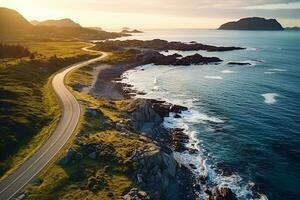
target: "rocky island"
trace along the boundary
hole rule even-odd
[[[273,30],[273,31],[277,30],[279,31],[284,30],[284,29],[279,22],[275,19],[268,19],[257,17],[253,17],[251,18],[244,18],[234,22],[229,22],[222,25],[217,29],[220,30]]]

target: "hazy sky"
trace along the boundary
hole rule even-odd
[[[215,28],[229,20],[236,20],[242,17],[257,16],[277,19],[285,26],[300,26],[300,0],[62,0],[58,1],[48,0],[0,0],[0,6],[12,8],[18,11],[29,20],[40,20],[51,19],[70,18],[84,26],[96,26],[108,29],[120,28],[125,26],[135,28]]]

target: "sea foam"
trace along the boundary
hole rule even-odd
[[[228,186],[232,189],[239,199],[250,199],[247,197],[252,196],[252,191],[248,184],[243,183],[242,178],[238,174],[234,174],[231,176],[225,176],[217,173],[212,165],[207,162],[209,158],[204,154],[205,150],[205,146],[198,137],[200,132],[194,130],[191,125],[194,124],[222,124],[227,122],[220,117],[201,112],[194,109],[194,103],[201,100],[190,98],[192,99],[173,98],[168,95],[164,95],[163,90],[155,91],[145,87],[138,82],[136,82],[131,78],[135,76],[135,72],[142,68],[137,68],[134,70],[128,71],[122,75],[122,82],[132,85],[134,90],[147,92],[146,98],[153,98],[167,101],[171,103],[188,107],[188,110],[181,113],[179,118],[175,117],[175,113],[170,113],[169,117],[165,117],[163,124],[166,128],[182,128],[189,137],[189,143],[187,143],[185,147],[198,149],[199,153],[195,154],[189,154],[187,151],[183,152],[174,152],[174,156],[177,161],[189,167],[189,163],[195,165],[197,169],[191,169],[196,176],[208,177],[208,184]],[[158,79],[158,75],[155,78],[150,80],[153,87],[160,86]],[[217,79],[224,79],[220,76],[207,76],[204,78]],[[199,196],[204,199],[207,194],[200,191]],[[224,73],[230,73],[229,70]],[[258,198],[262,200],[267,198]],[[136,98],[138,98],[137,94]]]
[[[235,71],[227,70],[222,70],[221,73],[226,74],[237,73]]]
[[[221,80],[224,78],[220,76],[204,76],[204,78],[209,79],[216,79]]]
[[[265,98],[264,101],[264,102],[268,104],[272,104],[276,103],[276,101],[275,97],[280,96],[276,93],[266,93],[261,95]]]
[[[271,68],[273,69],[269,69],[269,71],[274,71],[283,72],[287,71],[285,69],[275,68]]]

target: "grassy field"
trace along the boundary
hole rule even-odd
[[[81,48],[89,45],[87,43],[79,42],[46,42],[32,43],[28,42],[23,44],[32,52],[36,52],[37,56],[33,59],[28,58],[16,59],[4,59],[0,60],[0,145],[0,177],[4,177],[21,163],[37,149],[47,138],[55,126],[59,119],[60,113],[60,109],[51,88],[51,76],[60,69],[74,63],[94,57],[96,55],[87,55]]]
[[[150,143],[146,140],[133,133],[128,135],[120,134],[114,126],[107,127],[104,122],[109,120],[111,124],[117,123],[124,120],[122,116],[125,106],[129,104],[132,100],[114,101],[94,97],[85,92],[79,92],[73,88],[73,92],[83,107],[83,113],[81,122],[76,133],[78,136],[65,146],[65,151],[70,147],[83,155],[81,160],[68,166],[62,166],[56,162],[52,162],[39,176],[36,180],[40,183],[35,185],[35,181],[27,186],[26,191],[28,199],[87,199],[91,200],[96,199],[106,200],[111,199],[122,199],[122,196],[128,192],[134,185],[131,175],[135,165],[129,162],[131,153],[136,149]],[[91,71],[93,66],[87,66],[77,70],[68,76],[66,80],[69,85],[72,86],[79,84],[91,85],[92,79]],[[78,145],[78,141],[85,144],[92,144],[96,143],[105,146],[98,154],[97,159],[93,159],[88,156],[81,145]],[[99,115],[90,114],[87,110],[93,108]],[[64,152],[56,157],[56,161]],[[92,187],[96,184],[96,188]]]

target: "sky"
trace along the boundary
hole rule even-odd
[[[123,27],[127,27],[144,29],[163,28],[216,28],[228,21],[237,20],[244,17],[255,16],[269,18],[275,18],[284,26],[300,26],[300,0],[62,0],[58,1],[48,0],[0,0],[0,6],[15,9],[29,20],[38,20],[70,18],[83,26],[92,27],[100,27],[106,29],[119,29]]]

